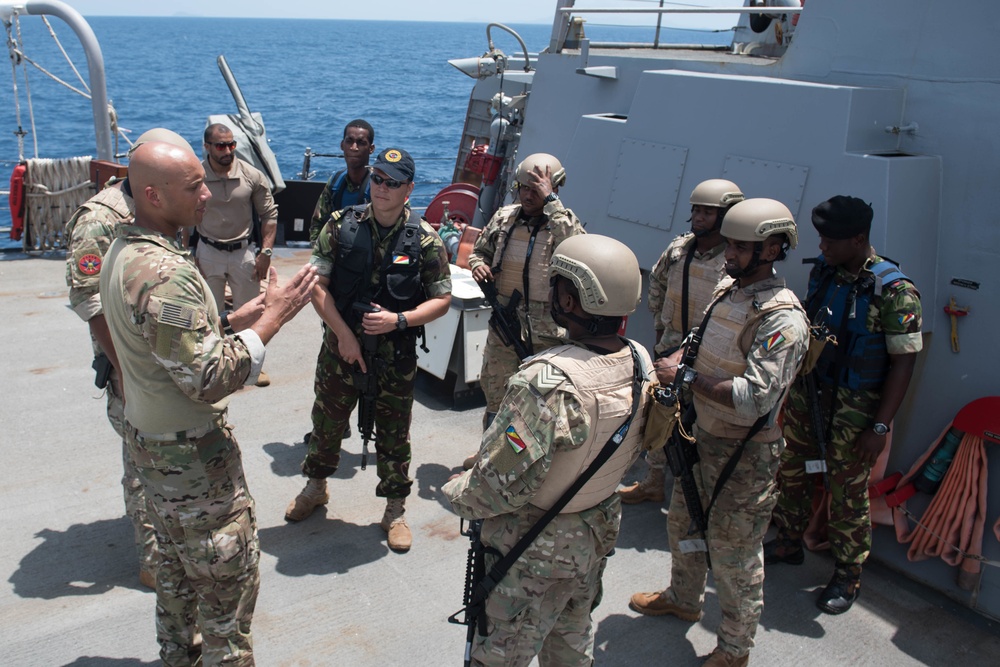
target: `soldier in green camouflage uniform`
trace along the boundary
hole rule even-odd
[[[319,234],[310,261],[321,277],[312,303],[327,326],[317,362],[314,404],[312,414],[313,427],[303,468],[308,484],[286,509],[286,520],[300,521],[329,500],[326,479],[339,468],[342,436],[360,396],[353,374],[358,371],[376,375],[378,391],[375,421],[378,484],[375,495],[387,498],[387,507],[381,522],[391,548],[402,552],[410,548],[412,537],[404,516],[405,498],[410,494],[412,480],[408,475],[411,453],[409,434],[416,369],[416,339],[421,326],[443,315],[450,306],[451,278],[445,249],[438,234],[424,221],[417,219],[405,202],[413,187],[414,168],[412,158],[402,149],[386,149],[380,153],[373,168],[371,204],[335,212]],[[367,367],[361,353],[362,334],[377,336],[376,368]],[[378,310],[359,316],[352,306],[359,301]],[[419,247],[411,242],[414,237],[419,237]]]
[[[765,563],[803,563],[802,535],[807,527],[817,476],[806,472],[806,462],[825,461],[831,496],[828,536],[836,564],[833,579],[817,600],[820,610],[837,615],[849,609],[859,594],[861,567],[872,549],[868,486],[872,466],[884,448],[889,427],[908,387],[917,353],[922,349],[920,296],[914,286],[892,263],[878,256],[868,241],[873,212],[869,205],[854,197],[837,196],[814,208],[813,223],[820,235],[822,254],[812,272],[806,305],[813,324],[826,325],[838,340],[837,346],[827,345],[814,370],[826,444],[825,460],[819,450],[805,378],[799,378],[792,388],[785,414],[784,432],[787,443],[780,470],[781,493],[773,518],[779,529],[777,540],[765,546]],[[850,313],[861,315],[854,326]]]
[[[697,184],[689,199],[691,206],[691,231],[676,237],[662,254],[650,273],[647,305],[653,316],[656,341],[654,351],[657,357],[668,355],[679,347],[688,330],[698,325],[717,283],[725,276],[723,251],[727,245],[720,232],[726,211],[744,198],[736,183],[723,179],[710,179]],[[619,490],[623,503],[634,504],[646,501],[663,502],[666,459],[665,447],[650,452],[645,456],[648,467],[646,477]]]
[[[473,468],[445,485],[443,491],[461,518],[484,519],[480,538],[487,549],[487,569],[533,527],[623,424],[637,399],[636,414],[643,415],[645,375],[640,369],[637,387],[633,373],[635,363],[648,372],[650,360],[644,349],[615,335],[622,317],[634,310],[640,298],[641,280],[637,259],[624,244],[606,237],[591,235],[570,238],[555,249],[551,271],[558,276],[551,298],[559,325],[567,327],[571,342],[536,354],[512,377],[497,416],[483,436],[482,447]],[[487,597],[487,636],[476,635],[470,655],[473,666],[527,666],[537,654],[540,666],[592,666],[594,634],[591,612],[600,601],[602,572],[619,533],[622,506],[614,489],[639,452],[642,426],[638,417],[613,455],[546,526]],[[607,295],[600,305],[595,294]]]
[[[558,343],[564,333],[553,321],[549,311],[547,273],[552,250],[565,239],[584,232],[581,222],[573,212],[564,206],[556,193],[565,180],[565,171],[554,156],[541,153],[528,156],[517,168],[518,203],[501,208],[484,228],[469,256],[469,266],[476,282],[496,281],[501,305],[506,308],[515,289],[523,297],[516,311],[522,338],[531,352],[537,353]],[[506,382],[517,370],[521,362],[513,348],[506,346],[491,327],[488,334],[479,381],[487,401],[484,427],[496,412],[504,395]],[[466,462],[467,466],[474,460],[470,457]]]
[[[315,270],[305,266],[289,284],[279,288],[272,268],[267,292],[231,315],[226,323],[221,322],[211,292],[188,252],[176,242],[178,230],[198,224],[209,196],[201,164],[193,152],[160,142],[141,145],[129,164],[129,181],[135,196],[136,224],[123,226],[107,254],[100,289],[109,328],[121,366],[125,393],[126,441],[150,505],[160,553],[157,575],[157,637],[164,666],[254,665],[250,625],[259,586],[258,571],[259,552],[253,501],[246,487],[239,448],[225,419],[229,395],[256,379],[264,360],[264,345],[307,302],[315,281]],[[235,336],[224,336],[223,325],[239,329]]]
[[[140,556],[140,581],[151,588],[155,587],[155,572],[158,558],[154,530],[148,518],[145,495],[131,459],[128,455],[124,437],[124,408],[115,355],[107,328],[99,295],[99,282],[104,257],[116,234],[119,225],[132,219],[133,215],[131,198],[122,191],[120,182],[104,189],[81,206],[67,222],[64,237],[67,243],[67,261],[66,280],[70,290],[70,306],[89,326],[95,359],[104,354],[115,368],[108,379],[106,389],[108,419],[116,433],[122,438],[122,454],[124,473],[122,480],[126,512],[133,525],[135,546]]]
[[[784,443],[776,419],[782,398],[797,372],[808,342],[808,323],[798,300],[771,268],[797,243],[796,227],[788,208],[773,199],[747,199],[732,207],[723,221],[727,278],[720,283],[693,368],[678,368],[682,350],[655,362],[659,382],[672,384],[678,372],[683,372],[683,383],[692,394],[697,417],[694,429],[698,458],[692,469],[708,519],[705,534],[690,535],[691,515],[680,484],[675,483],[668,513],[671,571],[670,586],[663,591],[633,594],[629,607],[642,614],[654,616],[672,615],[691,623],[701,618],[708,570],[705,547],[711,564],[723,618],[717,630],[717,645],[704,667],[746,667],[763,606],[763,567],[762,544],[775,500],[775,477]],[[732,474],[723,479],[723,472],[733,459]],[[698,545],[691,538],[704,538],[705,545]]]

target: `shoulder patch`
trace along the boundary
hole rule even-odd
[[[157,317],[157,321],[162,324],[173,326],[189,330],[194,329],[197,321],[196,311],[192,307],[168,301],[164,301]]]
[[[525,450],[527,446],[525,442],[517,432],[514,425],[512,424],[505,429],[505,438],[507,443],[516,454],[519,454]]]
[[[559,369],[548,364],[541,364],[540,370],[532,379],[530,384],[543,396],[557,387],[566,380],[565,374]]]
[[[87,253],[80,257],[78,261],[78,267],[81,273],[88,276],[91,276],[99,274],[102,266],[102,259],[99,255],[92,253]]]
[[[779,347],[787,341],[787,337],[780,331],[769,336],[761,345],[762,352],[769,353]]]
[[[900,325],[905,325],[912,321],[915,317],[915,313],[910,312],[900,315],[898,319]]]

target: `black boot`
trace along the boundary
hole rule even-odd
[[[841,614],[849,610],[859,595],[861,567],[860,565],[838,563],[833,577],[818,599],[817,606],[823,612],[833,615]]]
[[[780,563],[785,563],[793,565],[801,565],[804,561],[804,552],[802,540],[785,536],[780,533],[775,539],[763,545],[763,550],[764,564],[769,565]]]

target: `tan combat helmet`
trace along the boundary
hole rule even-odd
[[[131,158],[137,148],[144,143],[155,142],[161,142],[170,144],[179,148],[194,152],[190,144],[181,136],[175,132],[165,128],[154,128],[145,132],[138,137],[128,152],[128,157]]]
[[[691,193],[690,202],[691,206],[698,205],[725,208],[744,200],[744,195],[736,184],[728,180],[722,179],[709,179],[698,184]]]
[[[641,296],[641,275],[637,259],[628,247],[616,239],[595,234],[580,234],[566,239],[555,248],[550,265],[550,274],[563,276],[571,281],[578,291],[583,310],[589,314],[605,317],[622,317],[635,311]]]
[[[756,198],[745,200],[734,205],[726,215],[722,225],[721,234],[728,239],[749,242],[761,242],[772,235],[786,234],[790,248],[794,249],[797,244],[797,231],[795,222],[789,209],[779,201],[765,198]]]
[[[555,157],[546,153],[536,153],[528,156],[518,165],[515,176],[517,184],[526,185],[530,182],[529,175],[537,165],[544,174],[546,165],[550,168],[552,185],[557,188],[564,184],[566,179],[566,173],[559,160]]]

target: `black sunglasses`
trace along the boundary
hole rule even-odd
[[[384,185],[390,189],[397,189],[404,185],[407,181],[402,181],[383,177],[378,174],[371,174],[371,180],[377,185]]]

